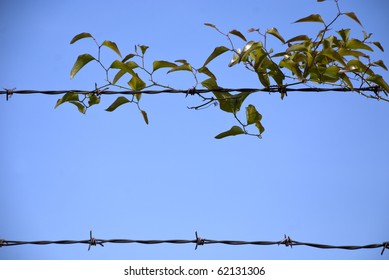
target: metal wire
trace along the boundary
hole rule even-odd
[[[228,88],[206,89],[199,89],[193,88],[185,90],[177,89],[149,90],[134,91],[130,90],[115,91],[109,90],[94,90],[90,91],[84,90],[26,90],[6,89],[0,90],[0,94],[5,94],[6,96],[10,96],[13,94],[41,94],[54,95],[65,94],[69,92],[77,93],[81,94],[92,93],[98,91],[98,94],[113,95],[119,94],[124,95],[147,94],[175,93],[192,94],[198,94],[207,93],[215,91],[222,92],[268,92],[272,93],[281,91],[285,93],[286,92],[327,92],[331,91],[340,92],[347,92],[356,91],[361,92],[365,91],[372,92],[378,92],[383,90],[377,86],[357,88],[352,89],[344,87],[334,88],[293,88],[286,86],[281,88],[280,87],[258,88]]]
[[[106,243],[126,244],[135,243],[148,245],[152,245],[165,243],[178,245],[183,244],[195,244],[195,250],[200,246],[212,244],[235,245],[255,245],[259,246],[278,245],[284,245],[287,247],[300,246],[304,246],[322,249],[339,249],[348,250],[371,249],[382,248],[381,255],[383,255],[385,249],[389,249],[389,241],[375,244],[359,245],[332,245],[313,243],[304,242],[293,240],[288,236],[284,235],[283,239],[279,241],[247,241],[225,240],[216,240],[201,238],[195,231],[195,239],[180,239],[158,240],[148,240],[126,239],[97,239],[92,236],[92,232],[91,230],[89,239],[83,240],[68,240],[46,241],[26,241],[4,240],[0,240],[0,247],[23,245],[41,245],[58,244],[62,245],[79,244],[88,244],[88,251],[93,246],[99,245],[102,246]]]

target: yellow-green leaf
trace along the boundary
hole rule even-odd
[[[183,63],[183,64],[178,66],[172,67],[173,68],[166,73],[169,73],[177,71],[192,71],[192,68],[190,64],[188,63]]]
[[[140,110],[146,124],[149,124],[147,113],[143,110]]]
[[[282,43],[286,43],[285,42],[284,38],[280,35],[279,31],[274,27],[272,28],[267,30],[266,33],[270,34],[274,36],[279,39]]]
[[[385,81],[381,75],[373,75],[369,77],[368,78],[367,80],[372,82],[381,87],[385,92],[389,92],[389,86],[386,81]]]
[[[346,64],[341,55],[333,49],[331,48],[327,48],[319,53],[327,57],[340,63],[344,66],[346,66]]]
[[[384,49],[380,43],[381,42],[372,42],[375,46],[379,48],[383,53],[384,51]]]
[[[374,65],[380,66],[381,67],[387,71],[388,69],[382,60],[377,60],[379,61],[374,61],[373,64]]]
[[[294,22],[294,23],[305,22],[317,22],[324,23],[323,19],[322,19],[321,15],[317,14],[313,14],[311,15],[310,15],[306,17],[300,19]]]
[[[161,60],[157,60],[153,62],[153,72],[161,68],[170,68],[177,67],[177,64],[170,62]]]
[[[122,57],[122,56],[115,42],[110,41],[106,40],[102,43],[102,46],[105,46],[111,49],[112,50],[121,57]]]
[[[72,68],[70,73],[70,77],[72,78],[76,75],[78,71],[88,63],[93,60],[95,60],[95,59],[92,55],[88,54],[81,54],[83,55],[79,55],[75,63]]]
[[[204,66],[205,66],[215,58],[220,55],[224,53],[229,50],[227,47],[223,46],[218,46],[220,47],[216,47],[214,50],[204,63],[203,67]]]
[[[141,79],[137,73],[134,74],[131,79],[128,83],[131,88],[136,91],[140,91],[146,87],[146,86],[145,82]]]
[[[130,102],[130,100],[129,100],[125,97],[123,96],[121,96],[117,98],[106,110],[106,111],[111,112],[118,108],[120,106],[126,103]]]
[[[373,51],[373,49],[372,48],[361,41],[357,39],[350,39],[346,44],[346,48],[355,49],[363,49],[371,51]]]
[[[75,36],[74,36],[70,42],[70,44],[72,44],[81,39],[86,38],[93,38],[93,37],[90,33],[84,32],[79,34]]]
[[[345,15],[352,19],[356,22],[362,27],[363,27],[363,26],[359,20],[354,12],[348,12],[344,13]]]
[[[221,139],[225,137],[239,135],[239,134],[243,134],[245,133],[241,127],[237,126],[233,126],[231,129],[221,133],[214,137],[217,139]]]
[[[239,31],[237,30],[231,30],[229,33],[234,35],[240,38],[244,41],[248,41],[247,40],[243,34]]]
[[[56,104],[55,107],[56,108],[60,105],[66,102],[75,101],[79,101],[79,95],[77,93],[71,92],[66,92],[68,93],[64,94],[62,98],[58,99]]]
[[[246,115],[247,123],[248,125],[261,121],[262,117],[262,116],[256,109],[254,105],[250,104],[246,107]]]

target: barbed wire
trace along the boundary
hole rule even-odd
[[[89,239],[83,240],[68,240],[46,241],[17,241],[0,239],[0,247],[24,245],[40,245],[59,244],[63,245],[78,244],[88,244],[88,252],[92,246],[101,245],[103,248],[105,243],[127,244],[132,243],[151,245],[166,243],[178,245],[183,244],[188,244],[192,243],[195,244],[195,251],[200,246],[212,244],[237,245],[257,245],[261,246],[276,245],[284,245],[287,247],[300,246],[304,246],[322,249],[339,249],[348,250],[371,249],[382,248],[381,255],[383,255],[385,249],[389,249],[389,241],[375,244],[359,245],[333,245],[313,243],[297,241],[290,238],[290,236],[284,235],[284,239],[277,241],[247,241],[225,240],[216,240],[201,238],[196,231],[195,234],[195,239],[180,239],[158,240],[148,240],[126,239],[98,239],[92,236],[92,231],[90,231]]]
[[[359,92],[371,92],[378,93],[383,91],[387,96],[387,93],[382,88],[378,86],[364,87],[351,89],[346,87],[322,88],[316,87],[294,88],[286,85],[281,87],[276,86],[272,86],[268,88],[227,88],[205,89],[189,88],[191,89],[174,89],[150,90],[139,90],[141,91],[127,90],[115,91],[106,89],[84,90],[26,90],[6,89],[0,90],[0,94],[3,94],[9,97],[14,94],[39,94],[56,95],[70,93],[68,92],[83,94],[92,93],[110,95],[114,95],[119,94],[124,95],[147,94],[175,93],[192,94],[198,94],[209,93],[214,91],[223,92],[267,92],[271,93],[280,92],[286,93],[287,92],[327,92],[331,91],[338,92],[350,92],[354,91]]]

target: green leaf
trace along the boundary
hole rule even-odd
[[[351,29],[343,29],[336,32],[341,36],[343,41],[346,42],[349,40],[350,30]]]
[[[384,49],[380,43],[381,42],[372,42],[375,46],[379,48],[383,53],[384,51]]]
[[[129,61],[131,62],[124,63],[118,60],[116,60],[111,64],[110,68],[117,69],[119,69],[132,75],[135,75],[135,73],[133,70],[133,68],[139,67],[138,66],[135,62]]]
[[[313,14],[311,15],[310,15],[306,17],[300,19],[294,22],[294,23],[305,22],[319,22],[324,24],[324,22],[321,16],[322,15],[317,14]]]
[[[136,91],[140,91],[146,87],[146,86],[145,82],[141,79],[140,78],[136,72],[132,77],[128,84],[129,84],[132,89]]]
[[[283,37],[279,34],[278,30],[274,27],[272,28],[267,30],[266,33],[267,33],[274,36],[279,39],[282,43],[285,43],[285,41]]]
[[[147,113],[143,110],[140,110],[141,113],[143,117],[146,124],[149,124]]]
[[[110,41],[106,40],[102,43],[102,46],[105,46],[111,49],[112,50],[122,58],[122,56],[115,42]]]
[[[352,90],[354,89],[353,85],[350,80],[348,76],[344,73],[339,73],[340,78],[341,78],[348,87]]]
[[[124,59],[122,59],[122,61],[123,63],[132,58],[136,55],[131,53],[127,55],[126,55]]]
[[[217,139],[221,139],[225,137],[238,135],[243,134],[245,133],[242,128],[237,126],[234,126],[229,130],[221,133],[214,137]]]
[[[208,23],[204,23],[204,25],[209,27],[217,29],[217,28],[214,24]]]
[[[327,48],[320,52],[320,54],[325,56],[329,58],[338,62],[344,66],[346,66],[346,64],[341,55],[333,49],[331,48]]]
[[[356,22],[362,27],[363,27],[363,26],[359,20],[354,12],[345,12],[347,13],[342,13],[344,14],[355,21]]]
[[[130,100],[129,100],[125,97],[123,96],[121,96],[117,98],[106,110],[106,111],[111,112],[118,108],[120,106],[126,103],[130,102]]]
[[[74,36],[70,43],[71,44],[72,44],[81,39],[86,38],[93,38],[93,36],[89,33],[84,32],[79,34],[75,36]]]
[[[373,51],[373,49],[369,46],[357,39],[350,39],[346,44],[346,48],[353,49],[363,49],[371,51]]]
[[[260,121],[259,121],[255,123],[255,125],[257,128],[260,134],[262,134],[265,130],[265,129],[261,123]]]
[[[58,99],[56,104],[54,108],[56,108],[60,105],[66,102],[75,101],[79,101],[79,97],[78,93],[71,92],[67,92],[69,93],[64,94],[62,98]]]
[[[125,74],[128,73],[132,75],[135,75],[135,73],[132,69],[139,67],[139,65],[133,61],[129,61],[123,64],[121,64],[120,60],[119,62],[115,62],[115,61],[111,64],[111,68],[117,69],[121,69],[120,70],[115,76],[112,82],[114,84],[116,84],[119,79]]]
[[[251,52],[259,48],[262,48],[263,46],[262,42],[258,41],[259,42],[249,41],[245,46],[239,56],[239,62],[242,61],[246,61]]]
[[[217,80],[216,76],[205,66],[204,66],[200,68],[199,67],[198,72],[206,75],[215,80]]]
[[[88,102],[89,106],[92,106],[100,103],[100,97],[99,97],[94,94],[89,94],[89,97]]]
[[[176,66],[172,68],[172,69],[167,72],[168,73],[174,72],[177,71],[190,71],[191,73],[192,69],[192,68],[190,64],[188,63],[183,63],[182,65]]]
[[[301,43],[297,43],[299,44],[293,44],[289,47],[288,48],[286,51],[288,53],[294,51],[303,52],[307,52],[308,50],[308,49],[306,45],[307,44]]]
[[[142,54],[145,54],[146,50],[150,47],[149,46],[143,45],[139,45],[139,47],[141,50]]]
[[[388,69],[382,60],[377,60],[379,61],[374,61],[373,64],[374,65],[380,66],[381,67],[387,71],[388,71]]]
[[[297,41],[303,41],[310,40],[310,38],[306,35],[300,35],[296,36],[286,41],[286,43],[289,43]]]
[[[240,38],[244,41],[248,41],[247,40],[243,34],[239,31],[237,30],[231,30],[229,33],[236,36]]]
[[[231,97],[232,95],[228,92],[216,91],[220,88],[217,84],[215,79],[210,78],[206,80],[205,80],[201,83],[204,87],[212,91],[219,103],[220,109],[226,112],[233,113],[234,111],[234,104],[231,104]]]
[[[341,57],[348,56],[352,56],[356,58],[360,57],[360,56],[364,57],[368,57],[365,53],[358,51],[351,50],[343,48],[339,48],[338,51],[339,55],[343,56]]]
[[[177,67],[177,64],[170,62],[161,60],[157,60],[153,62],[153,72],[161,68],[170,68]]]
[[[93,60],[97,60],[91,55],[89,54],[81,54],[83,55],[79,55],[75,63],[72,68],[70,73],[70,77],[72,78],[76,75],[78,71],[88,63]]]
[[[224,53],[229,50],[227,47],[223,46],[218,46],[220,47],[216,47],[209,57],[208,57],[203,66],[205,66],[215,58],[220,55]]]
[[[68,102],[76,106],[79,112],[83,114],[85,114],[86,110],[86,108],[83,104],[78,101],[72,101]]]
[[[248,125],[253,124],[257,122],[260,122],[262,118],[262,116],[256,109],[254,105],[250,104],[246,107],[246,115],[247,123]]]
[[[353,72],[357,72],[366,73],[371,76],[374,75],[374,72],[367,66],[360,61],[356,59],[348,61],[346,70]]]
[[[372,82],[381,87],[385,92],[389,92],[389,86],[386,81],[385,81],[381,75],[373,75],[369,77],[368,76],[367,80]]]

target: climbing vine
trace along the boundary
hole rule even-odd
[[[211,61],[223,55],[228,57],[228,68],[243,64],[245,72],[256,75],[262,91],[277,92],[283,100],[291,90],[295,90],[298,85],[305,91],[319,91],[318,85],[324,85],[331,88],[355,92],[365,97],[378,100],[389,101],[388,97],[389,87],[383,77],[374,71],[377,67],[388,71],[387,67],[382,60],[372,60],[369,54],[377,49],[383,52],[384,48],[379,42],[371,40],[372,34],[364,32],[362,23],[354,12],[342,12],[339,6],[338,0],[335,0],[336,14],[330,22],[325,22],[320,14],[312,14],[297,20],[293,24],[310,23],[318,27],[317,33],[312,36],[304,34],[285,39],[275,27],[262,31],[257,28],[251,28],[247,32],[257,34],[257,40],[247,40],[245,35],[236,29],[225,33],[212,23],[204,23],[208,27],[226,39],[227,44],[216,47],[199,67],[182,58],[174,61],[158,60],[153,61],[151,70],[146,65],[148,45],[136,45],[133,52],[123,55],[115,42],[106,40],[101,43],[89,33],[84,32],[77,35],[69,42],[73,44],[83,39],[92,39],[97,47],[97,55],[86,53],[79,55],[70,72],[71,79],[86,65],[91,62],[97,63],[105,73],[105,80],[102,86],[95,85],[94,90],[84,93],[70,91],[57,101],[55,108],[64,103],[70,103],[76,106],[81,113],[85,113],[90,107],[100,103],[103,94],[110,88],[131,91],[130,97],[120,96],[105,110],[110,112],[127,103],[134,104],[148,125],[149,120],[148,115],[141,107],[141,96],[148,90],[156,88],[162,89],[166,92],[176,92],[175,88],[157,81],[154,73],[165,70],[168,75],[180,71],[187,72],[193,79],[193,85],[189,86],[185,94],[199,97],[201,104],[190,108],[197,110],[212,105],[217,105],[223,111],[232,115],[236,122],[230,129],[214,136],[219,139],[224,137],[242,134],[261,137],[265,129],[262,123],[262,116],[253,103],[245,106],[245,113],[240,113],[241,107],[248,97],[259,89],[248,89],[232,90],[219,85],[217,76],[209,66]],[[355,22],[361,27],[361,38],[351,38],[351,29],[336,29],[336,23],[340,17],[346,17]],[[119,58],[106,65],[101,61],[101,48],[107,48],[113,51]],[[267,44],[268,35],[277,38],[283,51],[275,53]]]

